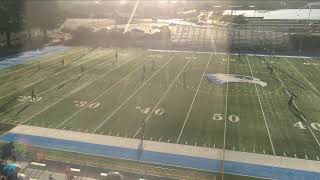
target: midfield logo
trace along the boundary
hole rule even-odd
[[[246,83],[257,84],[263,87],[267,86],[267,83],[260,80],[260,79],[253,77],[241,75],[229,74],[223,74],[217,73],[219,74],[205,74],[205,75],[210,83],[220,84],[231,83]]]

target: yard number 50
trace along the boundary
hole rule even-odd
[[[228,118],[229,121],[232,122],[237,122],[241,119],[236,115],[229,115]],[[214,114],[213,115],[211,119],[214,120],[219,121],[223,120],[223,115],[221,114],[216,114],[218,113]]]

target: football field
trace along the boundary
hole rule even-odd
[[[312,160],[318,161],[320,157],[320,60],[315,58],[279,57],[244,55],[239,59],[238,55],[183,52],[148,51],[137,49],[71,48],[65,51],[31,61],[27,63],[0,69],[0,122],[6,124],[35,126],[138,139],[144,134],[144,139],[158,142],[186,144],[192,146],[207,147]],[[116,50],[120,58],[115,59]],[[289,95],[294,99],[289,101]]]

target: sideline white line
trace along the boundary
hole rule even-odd
[[[274,72],[275,74],[282,85],[285,89],[288,96],[290,96],[290,93],[287,88],[283,82],[280,78],[277,72],[275,70]],[[314,138],[319,147],[320,147],[320,143],[318,139],[316,137],[314,133],[310,127],[309,124],[306,123],[306,125],[308,128],[310,132]],[[298,106],[293,99],[293,104],[299,112],[301,112]],[[305,118],[301,113],[299,113],[301,118],[306,122],[308,122]],[[264,58],[270,63],[268,58],[266,57]]]
[[[204,69],[199,83],[197,89],[195,93],[192,101],[190,105],[190,107],[187,114],[182,127],[181,129],[178,137],[176,143],[179,143],[179,141],[183,132],[184,129],[187,121],[191,112],[192,109],[200,88],[205,74],[209,64],[211,62],[212,58],[212,54],[211,53],[208,61]]]
[[[65,96],[54,103],[48,106],[37,113],[31,116],[20,123],[21,124],[22,124],[28,121],[34,117],[50,108],[63,100],[68,97],[79,91],[88,86],[94,82],[107,75],[115,70],[128,63],[132,61],[138,57],[144,53],[142,53],[128,61],[123,63],[112,69],[111,69],[108,71],[99,76],[95,79],[87,83],[72,91]]]
[[[175,56],[174,56],[170,58],[170,60],[163,65],[155,72],[142,84],[141,84],[139,88],[134,91],[135,92],[131,94],[123,103],[119,105],[117,109],[116,109],[105,119],[101,122],[93,132],[94,133],[96,133],[110,118],[119,110],[137,93],[151,80],[152,80],[154,76],[158,74],[160,71],[161,70],[166,66],[173,60]]]
[[[82,111],[82,110],[86,108],[92,103],[102,96],[109,92],[115,87],[134,73],[136,72],[146,64],[152,60],[147,60],[147,61],[140,65],[139,67],[132,71],[124,77],[114,84],[105,90],[100,94],[91,100],[84,106],[78,110],[76,111],[72,114],[56,127],[57,128],[58,128],[62,125],[69,121],[72,118]]]
[[[64,81],[63,81],[57,85],[50,88],[44,91],[43,91],[36,96],[39,96],[52,90],[66,83],[67,82],[71,81],[75,79],[76,79],[84,74],[85,74],[92,70],[96,68],[95,66],[98,66],[96,65],[86,70],[85,73],[81,73],[70,79],[68,79]],[[25,103],[27,102],[25,101],[24,101],[20,103],[7,110],[3,112],[0,112],[0,114],[4,114],[3,113],[11,111],[11,110],[16,108]],[[112,62],[110,61],[106,61],[97,65],[100,66],[107,64],[108,65],[112,64]],[[99,56],[95,58],[93,58],[93,60],[101,57]],[[107,53],[106,56],[110,54],[111,53]]]
[[[254,84],[257,96],[258,96],[258,99],[260,107],[263,117],[265,123],[269,138],[273,153],[274,157],[276,155],[273,144],[272,139],[270,134],[269,129],[265,115],[265,114],[261,101],[257,86],[258,85]],[[248,63],[251,75],[253,78],[253,73],[248,57],[246,57],[247,63]]]
[[[38,80],[32,83],[30,83],[23,87],[17,90],[13,91],[10,93],[6,95],[0,97],[0,100],[6,97],[22,90],[32,86],[33,85],[41,82],[47,79],[59,74],[64,72],[70,69],[85,63],[90,61],[93,59],[88,58],[88,60],[86,61],[84,61],[80,63],[75,66],[71,66],[63,70],[49,76]],[[95,59],[101,57],[105,56],[103,55],[99,55],[98,57],[97,55]],[[85,56],[80,57],[82,58]]]
[[[188,53],[205,54],[210,54],[213,52],[205,51],[187,51],[171,50],[162,50],[152,49],[148,49],[148,51],[157,52],[169,52],[184,53]],[[294,58],[313,58],[315,57],[305,56],[298,56],[282,55],[272,55],[276,57]],[[250,56],[254,56],[267,57],[270,55],[260,54],[254,54],[248,53],[250,54],[241,54],[243,55]],[[238,53],[226,53],[220,52],[216,52],[212,54],[223,55],[238,55]]]
[[[300,74],[300,76],[304,78],[307,83],[318,93],[319,96],[320,94],[320,93],[317,89],[304,75],[297,69],[296,68],[291,62],[289,62],[290,61],[286,58],[285,58],[287,62],[288,63],[289,63],[298,74]]]
[[[161,98],[159,99],[157,103],[149,114],[145,119],[144,122],[146,123],[149,119],[153,113],[157,108],[158,106],[166,96],[167,94],[170,90],[173,85],[182,73],[187,66],[191,60],[191,58],[190,58],[180,71],[175,78],[171,83],[164,93],[163,94]],[[141,126],[136,132],[133,138],[135,138],[137,136],[141,129]]]

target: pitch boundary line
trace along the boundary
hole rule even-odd
[[[0,87],[2,87],[13,83],[20,80],[24,80],[25,75],[29,74],[30,73],[30,75],[33,75],[39,72],[29,72],[27,71],[28,72],[23,72],[23,73],[18,75],[14,77],[10,77],[10,79],[12,79],[18,77],[19,77],[19,78],[12,81],[8,82],[5,83],[0,85]],[[41,72],[45,71],[54,70],[56,68],[58,69],[60,65],[61,64],[52,64],[54,65],[49,65],[49,66],[40,70]],[[66,64],[67,65],[69,65],[75,62],[76,62],[79,57],[75,57],[77,58],[74,58],[71,62]],[[67,55],[71,55],[74,53],[71,53]],[[35,65],[37,65],[36,63]]]
[[[152,60],[149,60],[145,62],[140,65],[139,67],[132,71],[124,77],[114,84],[105,90],[100,94],[87,103],[87,104],[78,110],[76,111],[62,122],[63,123],[61,123],[55,128],[58,128],[67,122],[72,118],[75,116],[88,106],[93,102],[97,100],[99,98],[105,94],[109,92],[115,87],[121,83],[123,81],[129,77],[134,73],[136,72],[146,64]]]
[[[276,74],[276,75],[278,79],[282,85],[285,89],[288,96],[290,96],[290,93],[285,85],[281,79],[276,71],[273,72]],[[320,143],[316,137],[312,130],[308,124],[306,124],[310,132],[314,138],[319,147],[320,147]],[[300,112],[300,110],[298,106],[293,99],[293,104],[299,112]],[[308,122],[302,114],[300,113],[299,113],[301,118],[306,122]],[[268,58],[266,57],[264,58],[270,63]]]
[[[152,110],[149,114],[144,120],[145,123],[148,122],[149,119],[152,115],[155,110],[161,102],[165,97],[166,95],[170,90],[173,85],[180,76],[191,60],[190,58],[187,62],[179,72],[177,75],[166,90],[162,95],[160,99],[158,101]],[[141,126],[136,132],[133,137],[134,139],[137,136],[141,129]]]
[[[192,101],[190,105],[190,107],[186,116],[185,120],[181,129],[177,140],[176,143],[180,143],[179,142],[180,139],[186,124],[192,109],[200,88],[205,74],[209,64],[211,62],[212,58],[212,54],[211,53],[208,61],[203,71],[202,76],[198,85],[197,89],[195,93]]]
[[[164,50],[152,49],[148,49],[148,51],[155,52],[164,52],[181,53],[187,53],[204,54],[209,54],[213,52],[205,51],[195,51],[173,50]],[[310,59],[315,57],[307,56],[298,56],[282,55],[272,55],[276,57],[294,58],[308,58]],[[238,55],[238,53],[229,53],[219,52],[215,52],[212,54],[219,55]],[[254,56],[267,57],[270,55],[264,54],[241,54],[243,55],[250,56]]]
[[[77,92],[78,92],[84,88],[88,86],[99,79],[107,75],[113,71],[126,64],[137,58],[139,56],[143,54],[142,52],[141,54],[140,54],[136,57],[135,57],[128,61],[119,65],[116,67],[106,72],[99,76],[95,79],[91,81],[90,81],[86,84],[85,84],[71,92],[64,97],[60,99],[54,103],[48,106],[37,113],[26,119],[20,123],[19,123],[20,125],[24,123],[25,123],[30,120],[34,117],[43,112],[52,107],[61,101]]]
[[[288,63],[293,67],[296,72],[300,74],[300,76],[304,78],[307,83],[320,95],[320,93],[317,89],[304,75],[290,62],[288,61],[290,60],[286,59],[287,63]]]
[[[119,110],[134,96],[151,80],[152,80],[154,76],[158,74],[160,71],[161,70],[171,62],[175,57],[176,56],[172,56],[168,62],[167,62],[163,65],[154,73],[142,84],[141,84],[139,88],[134,91],[126,100],[119,105],[117,109],[116,109],[105,119],[97,126],[93,132],[94,133],[96,133],[110,118]]]
[[[260,107],[263,117],[265,123],[269,138],[273,153],[274,156],[276,156],[276,154],[274,148],[274,147],[271,136],[268,125],[265,115],[265,114],[261,101],[257,86],[258,85],[254,84],[258,99]],[[248,64],[250,69],[251,75],[253,78],[253,74],[252,70],[248,57],[246,57],[247,61]]]
[[[36,59],[31,62],[30,66],[19,68],[21,69],[17,69],[13,71],[11,71],[8,73],[1,75],[0,74],[0,78],[5,77],[3,76],[7,76],[20,71],[23,70],[33,67],[39,64],[34,64],[34,62],[38,61],[41,62],[40,64],[47,63],[45,62],[50,61],[56,58],[59,58],[70,55],[74,53],[81,52],[81,48],[80,50],[76,49],[72,50],[69,50],[72,52],[65,52],[65,54],[61,54],[57,56],[52,55],[50,55],[54,57],[48,57],[50,59],[40,60],[36,60]],[[14,65],[16,66],[17,65],[22,65],[22,64],[27,65],[27,63],[22,63],[18,64]],[[46,58],[47,57],[42,57],[42,58]],[[39,59],[41,59],[40,57]]]
[[[6,95],[0,97],[0,100],[8,96],[20,91],[29,87],[36,84],[41,82],[47,79],[57,75],[70,69],[81,65],[82,64],[86,63],[92,60],[93,59],[89,59],[86,61],[84,61],[80,63],[75,66],[72,66],[67,68],[63,70],[53,74],[49,76],[44,78],[28,84],[22,88],[14,91]],[[94,58],[95,59],[105,56],[106,55],[99,55]],[[85,55],[80,58],[83,58],[85,56],[87,55]]]
[[[48,92],[49,91],[50,91],[62,85],[79,77],[83,75],[84,74],[86,73],[81,73],[79,74],[74,77],[70,79],[68,79],[60,83],[59,84],[39,93],[38,96]],[[25,102],[26,101],[22,102],[3,112],[0,112],[0,114],[2,114],[6,112],[11,111],[11,110],[16,108],[25,103]],[[107,63],[109,63],[106,65],[109,65],[113,62],[107,61],[104,62],[97,65],[99,66],[104,65]],[[96,68],[94,67],[92,67],[88,69],[84,72],[88,72]],[[109,52],[107,55],[110,54]],[[95,57],[94,59],[96,59]]]

